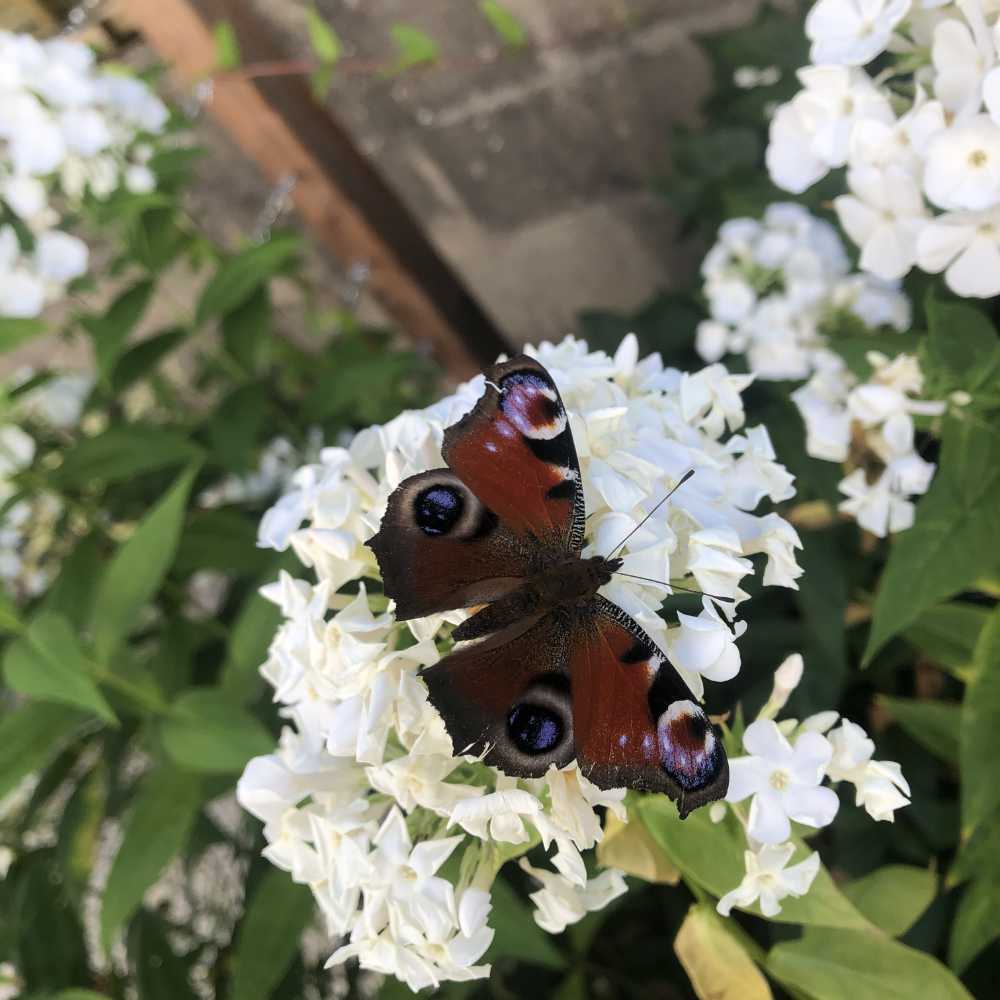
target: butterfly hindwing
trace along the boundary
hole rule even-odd
[[[485,392],[471,412],[445,431],[442,453],[447,463],[487,508],[494,512],[504,526],[517,534],[533,536],[551,551],[577,553],[582,546],[584,527],[584,501],[578,461],[567,412],[553,380],[543,365],[524,355],[494,366],[487,374]]]
[[[677,802],[682,817],[698,806],[721,798],[728,788],[728,766],[720,732],[713,726],[683,681],[645,631],[618,606],[598,595],[583,613],[569,640],[568,661],[572,687],[575,751],[582,773],[601,788],[628,787],[664,792]]]
[[[422,672],[431,702],[443,717],[455,754],[474,754],[512,777],[541,777],[552,763],[562,767],[574,758],[573,719],[570,698],[570,681],[566,668],[566,651],[569,633],[559,615],[552,613],[523,620],[479,640],[462,644],[440,662]]]
[[[436,469],[407,478],[391,495],[379,532],[367,542],[376,554],[382,574],[385,593],[396,600],[396,618],[403,620],[494,601],[519,585],[532,570],[533,556],[524,540],[507,531],[461,480],[448,469]]]

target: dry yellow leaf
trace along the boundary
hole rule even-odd
[[[626,823],[609,811],[606,818],[604,836],[597,848],[597,859],[603,867],[614,867],[649,882],[676,885],[680,879],[680,873],[652,838],[645,826],[638,818]]]
[[[690,909],[674,941],[675,953],[688,975],[697,996],[702,1000],[773,1000],[771,991],[766,979],[740,944],[724,927],[721,920],[709,906],[697,905]]]

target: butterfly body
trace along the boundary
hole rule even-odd
[[[728,769],[720,735],[655,643],[629,615],[598,592],[623,564],[619,557],[581,557],[585,524],[582,482],[568,417],[551,375],[537,361],[523,356],[498,365],[488,373],[485,393],[471,412],[446,430],[442,450],[449,467],[410,476],[391,494],[381,528],[369,542],[379,562],[386,594],[396,601],[396,618],[403,620],[459,608],[479,609],[454,630],[455,650],[424,673],[430,699],[444,719],[456,754],[473,753],[512,776],[537,777],[576,758],[583,773],[602,788],[625,786],[663,791],[678,801],[681,814],[726,794]]]

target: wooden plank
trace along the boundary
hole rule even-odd
[[[39,37],[45,37],[53,33],[57,27],[56,21],[38,0],[3,0],[0,4],[0,30],[31,33]]]
[[[445,367],[457,377],[467,378],[510,348],[493,323],[424,234],[410,212],[359,151],[344,127],[312,97],[307,80],[297,76],[246,79],[236,73],[217,77],[209,110],[272,183],[291,174],[297,181],[292,196],[300,217],[341,262],[363,261],[370,269],[369,288],[399,327],[413,339],[427,344]],[[285,59],[264,22],[243,2],[228,4],[214,0],[122,0],[126,16],[189,85],[203,78],[215,65],[215,47],[210,25],[221,19],[229,20],[236,32],[245,63]]]

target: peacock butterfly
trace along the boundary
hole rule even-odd
[[[582,773],[602,789],[623,786],[664,792],[677,802],[681,816],[726,794],[729,768],[721,736],[663,653],[631,616],[597,592],[621,566],[622,559],[599,556],[581,559],[585,520],[584,496],[576,450],[565,408],[550,373],[537,361],[521,355],[491,368],[483,395],[467,415],[445,430],[442,452],[448,466],[409,477],[391,494],[379,532],[368,541],[381,568],[385,593],[396,601],[396,618],[404,620],[460,608],[483,606],[454,630],[455,650],[424,672],[431,702],[441,713],[456,754],[474,753],[512,777],[538,777],[577,758]]]

